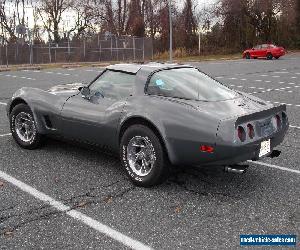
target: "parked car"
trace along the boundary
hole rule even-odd
[[[45,136],[60,136],[74,140],[96,144],[119,154],[122,165],[128,176],[135,184],[146,187],[157,184],[164,180],[170,166],[179,165],[209,166],[216,165],[222,167],[235,164],[249,160],[257,160],[262,157],[272,155],[276,146],[282,142],[288,127],[288,119],[285,105],[274,105],[258,98],[242,92],[233,90],[218,82],[196,68],[186,65],[149,63],[144,65],[130,64],[122,64],[109,66],[94,80],[87,85],[77,84],[71,84],[56,86],[47,91],[41,89],[26,87],[22,88],[15,93],[7,105],[7,114],[9,118],[12,136],[21,147],[27,149],[34,149],[40,146]]]
[[[261,44],[263,45],[258,45],[252,48],[253,49],[248,49],[243,52],[243,58],[249,59],[254,58],[252,59],[261,58],[267,58],[268,60],[272,60],[273,58],[273,57],[277,59],[282,56],[286,53],[284,48],[283,47],[279,47],[275,45],[271,44]]]

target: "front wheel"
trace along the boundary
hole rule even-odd
[[[250,53],[246,53],[246,54],[245,58],[248,59],[250,59],[251,58]]]
[[[127,129],[122,137],[120,145],[120,156],[122,164],[125,170],[131,181],[135,184],[139,186],[148,187],[161,183],[166,175],[168,166],[168,160],[165,150],[158,137],[151,129],[146,126],[142,125],[133,125]]]
[[[274,59],[273,58],[273,55],[270,53],[267,54],[267,59],[270,60]]]
[[[19,104],[15,106],[10,114],[10,127],[12,135],[15,140],[20,147],[27,149],[33,149],[37,148],[41,146],[43,137],[42,135],[38,133],[36,126],[36,122],[35,122],[33,114],[29,106],[25,104]]]

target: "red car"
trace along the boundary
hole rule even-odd
[[[261,44],[263,45],[258,45],[252,48],[253,49],[248,49],[243,52],[243,58],[249,59],[254,58],[254,59],[259,58],[267,58],[268,60],[272,60],[273,57],[277,59],[282,56],[285,55],[285,49],[282,47],[278,47],[272,44]]]

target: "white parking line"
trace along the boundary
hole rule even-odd
[[[4,137],[9,136],[12,134],[10,133],[6,134],[4,134],[0,135],[0,137]]]
[[[300,127],[298,126],[289,125],[289,127],[297,129],[300,129]]]
[[[293,173],[300,174],[300,171],[298,170],[288,168],[279,166],[266,163],[258,161],[253,161],[249,160],[248,162],[255,164],[264,166],[272,168],[279,169],[284,171],[288,171]]]
[[[100,233],[104,234],[113,239],[123,244],[124,245],[136,250],[143,249],[152,249],[152,248],[143,244],[143,243],[133,239],[102,223],[84,214],[69,207],[47,195],[11,176],[0,170],[0,178],[1,178],[17,187],[23,191],[44,202],[47,203],[54,208],[92,228]]]
[[[5,105],[6,106],[8,104],[1,102],[0,101],[0,105]]]
[[[31,80],[35,81],[36,79],[28,77],[23,76],[19,76],[7,74],[3,75],[1,73],[2,76],[14,78],[19,78],[24,79]]]

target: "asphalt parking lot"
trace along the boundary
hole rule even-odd
[[[239,249],[239,234],[297,234],[299,239],[300,225],[300,91],[300,54],[292,54],[276,60],[240,60],[193,63],[209,74],[231,87],[257,96],[273,103],[286,103],[291,126],[284,141],[278,148],[283,153],[277,158],[264,158],[256,163],[251,163],[247,172],[242,175],[227,173],[211,168],[187,168],[171,176],[164,184],[150,189],[134,187],[123,173],[117,158],[101,153],[101,151],[54,140],[49,140],[43,148],[33,151],[26,151],[17,146],[9,134],[9,127],[5,111],[5,104],[14,92],[20,87],[29,86],[45,89],[58,84],[77,82],[89,82],[102,70],[95,68],[60,69],[1,72],[0,75],[0,249],[127,249],[131,247],[137,249],[147,248],[162,249]],[[47,196],[52,202],[44,202],[43,195]],[[4,175],[12,181],[4,180]]]

